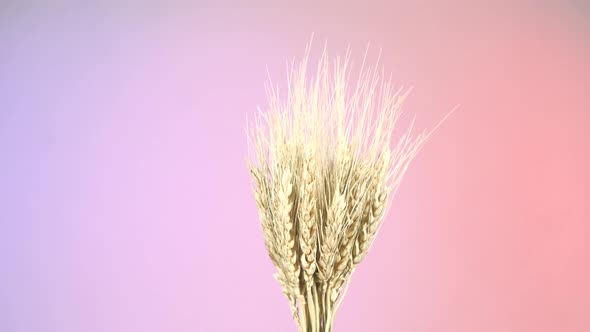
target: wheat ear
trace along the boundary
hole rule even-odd
[[[365,204],[364,215],[360,222],[360,228],[353,252],[353,265],[358,265],[366,256],[379,227],[385,210],[388,194],[386,179],[388,170],[387,166],[390,160],[390,155],[387,149],[382,155],[378,162],[370,185],[369,198]]]
[[[300,259],[304,282],[306,291],[313,285],[313,276],[316,270],[317,236],[316,209],[315,173],[314,157],[311,153],[307,153],[304,160],[303,173],[299,199],[300,201],[298,212],[299,222],[299,242],[301,250],[301,255]]]

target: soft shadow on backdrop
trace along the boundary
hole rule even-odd
[[[267,67],[276,80],[285,79],[285,60],[303,55],[304,46],[314,31],[318,53],[325,39],[332,54],[341,54],[349,42],[358,63],[367,43],[382,49],[381,62],[399,85],[414,86],[404,110],[417,116],[418,127],[431,127],[457,103],[462,106],[439,130],[409,169],[372,251],[357,272],[334,326],[337,331],[453,331],[583,332],[590,330],[590,241],[589,195],[590,181],[590,10],[582,1],[466,3],[437,1],[409,6],[395,2],[321,5],[300,3],[282,7],[256,1],[247,5],[225,3],[184,6],[161,2],[142,7],[103,5],[68,7],[27,7],[11,2],[0,5],[0,325],[0,331],[123,331],[296,331],[285,300],[272,276],[273,268],[265,252],[246,165],[245,121],[265,100],[263,85]]]

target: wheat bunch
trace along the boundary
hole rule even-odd
[[[250,162],[249,166],[253,179],[253,189],[262,227],[266,249],[277,271],[275,275],[290,303],[292,312],[300,331],[310,332],[331,331],[335,314],[346,293],[353,272],[366,256],[378,232],[390,201],[410,163],[438,125],[431,131],[413,134],[413,121],[395,145],[391,146],[393,130],[401,114],[401,105],[409,91],[401,89],[394,90],[390,80],[385,80],[375,66],[367,66],[364,59],[355,83],[350,84],[349,51],[344,59],[338,57],[330,62],[325,48],[313,76],[308,74],[309,44],[305,56],[298,65],[290,64],[286,98],[280,98],[278,88],[270,82],[266,87],[269,103],[268,109],[258,113],[248,131]]]

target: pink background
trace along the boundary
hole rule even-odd
[[[327,38],[331,54],[340,54],[350,41],[357,63],[368,41],[382,49],[382,62],[398,83],[415,87],[404,109],[417,115],[420,129],[432,126],[457,103],[462,107],[441,127],[410,168],[371,253],[359,269],[335,324],[335,331],[562,332],[590,332],[590,175],[590,6],[581,1],[482,2],[435,2],[411,5],[394,2],[273,5],[252,3],[181,6],[163,2],[141,7],[101,4],[83,7],[27,7],[2,2],[0,10],[0,331],[112,331],[296,331],[286,301],[272,276],[273,268],[266,256],[246,166],[245,120],[265,101],[263,86],[267,65],[276,80],[285,79],[284,60],[301,55],[313,31],[319,48]]]

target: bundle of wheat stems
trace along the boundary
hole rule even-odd
[[[390,201],[410,163],[435,129],[417,134],[412,134],[413,120],[394,146],[390,146],[393,130],[401,114],[400,106],[408,94],[408,90],[392,88],[391,79],[385,80],[377,66],[368,66],[364,58],[354,84],[350,82],[350,51],[343,59],[338,57],[330,61],[325,48],[314,74],[308,77],[308,69],[310,44],[300,64],[290,63],[286,98],[281,98],[277,87],[270,80],[266,86],[269,103],[267,111],[260,110],[247,131],[250,160],[249,165],[253,180],[253,188],[263,230],[266,249],[276,269],[275,276],[290,304],[293,316],[301,332],[331,331],[335,315],[346,293],[352,274],[365,257],[377,234]]]

